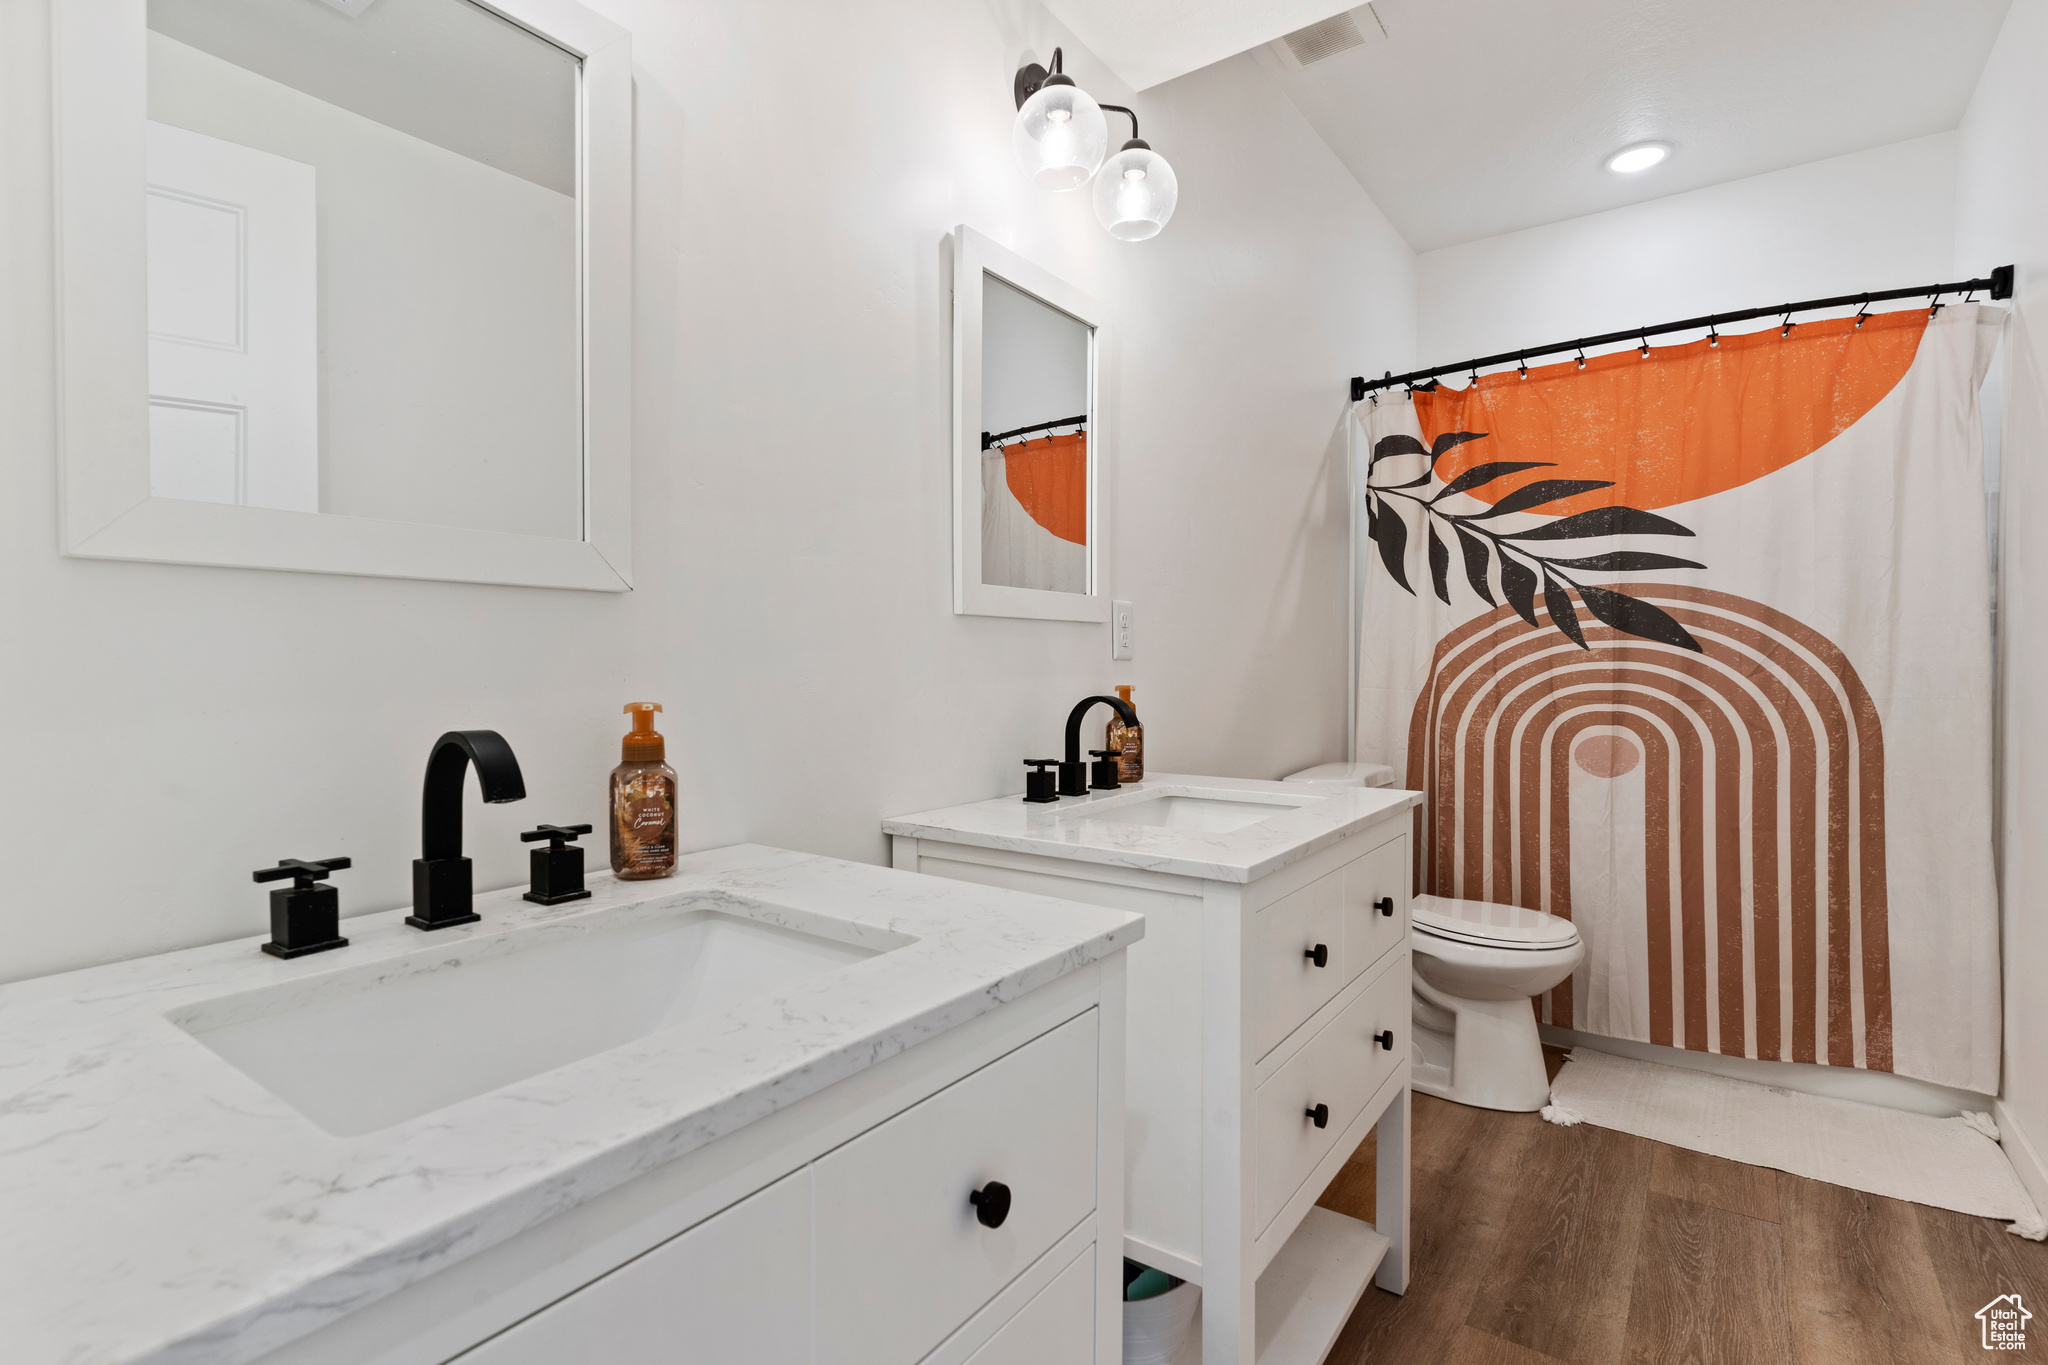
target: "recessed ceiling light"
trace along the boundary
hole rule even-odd
[[[1618,152],[1607,160],[1606,169],[1619,173],[1633,173],[1646,170],[1660,163],[1668,156],[1670,149],[1667,144],[1650,142],[1630,146]]]

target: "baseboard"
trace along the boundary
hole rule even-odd
[[[1993,1100],[1992,1115],[1999,1129],[2002,1146],[2015,1171],[2038,1209],[2048,1212],[2048,1165],[2044,1165],[2040,1151],[2017,1121],[2003,1099]]]
[[[1578,1032],[1541,1024],[1538,1029],[1545,1043],[1561,1047],[1583,1046],[1591,1050],[1664,1065],[1676,1066],[1818,1096],[1848,1100],[1937,1117],[1952,1117],[1965,1111],[1992,1111],[1995,1103],[1990,1096],[1887,1073],[1843,1067],[1726,1056]]]

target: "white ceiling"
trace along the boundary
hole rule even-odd
[[[1957,127],[2010,0],[1374,0],[1386,36],[1295,71],[1258,39],[1258,57],[1411,245],[1423,252]],[[1130,55],[1148,28],[1169,66],[1247,31],[1246,11],[1286,15],[1290,31],[1343,8],[1325,0],[1304,20],[1287,4],[1223,4],[1213,0],[1050,0],[1053,11],[1119,75],[1141,89],[1156,59]],[[1604,159],[1626,144],[1652,139],[1670,142],[1674,152],[1660,167],[1628,177],[1604,171]],[[1110,35],[1107,49],[1090,37],[1091,28]]]
[[[1336,13],[1332,0],[1045,0],[1048,10],[1132,89],[1139,91],[1271,41]]]

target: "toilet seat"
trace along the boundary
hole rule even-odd
[[[1523,951],[1557,950],[1578,943],[1577,929],[1568,919],[1511,905],[1419,894],[1410,899],[1411,928],[1417,933],[1474,946]]]

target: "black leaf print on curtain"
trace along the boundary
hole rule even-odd
[[[1432,590],[1447,605],[1451,604],[1449,546],[1437,523],[1445,523],[1456,537],[1468,584],[1475,596],[1495,607],[1490,570],[1496,559],[1504,601],[1531,627],[1540,625],[1534,604],[1541,584],[1545,615],[1552,627],[1582,649],[1587,648],[1573,595],[1595,619],[1618,632],[1701,653],[1701,644],[1668,612],[1617,590],[1581,581],[1575,575],[1706,568],[1696,561],[1649,551],[1615,550],[1572,558],[1546,554],[1533,545],[1627,535],[1694,536],[1690,528],[1648,511],[1611,505],[1561,516],[1518,531],[1499,531],[1484,523],[1519,513],[1541,514],[1540,509],[1614,484],[1603,480],[1541,479],[1512,490],[1478,512],[1454,512],[1442,504],[1512,474],[1551,466],[1551,462],[1483,461],[1443,483],[1434,472],[1444,454],[1489,433],[1451,432],[1439,436],[1428,448],[1412,436],[1393,434],[1376,442],[1366,470],[1367,535],[1378,546],[1381,562],[1396,585],[1414,595],[1406,567],[1410,527],[1396,499],[1412,505],[1421,514]],[[1427,465],[1420,474],[1398,482],[1375,482],[1374,473],[1382,461],[1402,456],[1424,457]]]

